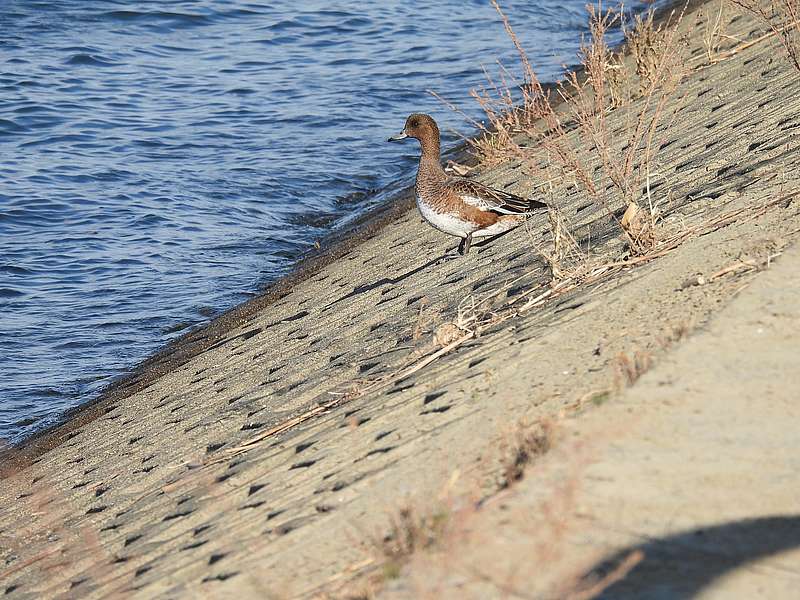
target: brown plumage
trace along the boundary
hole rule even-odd
[[[419,141],[422,150],[415,186],[418,207],[424,219],[438,230],[462,238],[458,251],[465,255],[469,250],[472,238],[497,235],[520,225],[527,215],[547,209],[547,205],[539,201],[525,198],[486,186],[478,182],[460,177],[449,177],[442,168],[440,162],[440,135],[438,127],[433,118],[424,114],[413,114],[408,117],[402,133],[388,140],[393,142],[413,137]]]

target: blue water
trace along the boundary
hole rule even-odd
[[[111,380],[191,325],[203,321],[242,300],[282,274],[319,238],[338,224],[385,198],[411,176],[416,148],[385,144],[386,138],[400,129],[409,111],[434,113],[443,127],[470,133],[463,120],[425,92],[431,88],[476,116],[480,112],[467,93],[482,82],[482,63],[493,69],[496,58],[515,65],[515,52],[495,11],[485,2],[246,2],[231,0],[113,2],[106,0],[4,0],[0,15],[0,438],[15,441],[54,421],[62,411],[92,397]],[[504,6],[544,79],[555,77],[564,63],[573,63],[581,32],[585,32],[584,0],[505,1]],[[453,145],[457,137],[447,132],[443,146]]]

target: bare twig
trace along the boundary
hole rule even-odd
[[[778,36],[792,65],[800,73],[800,0],[771,0],[767,3],[760,0],[728,0],[734,5],[754,15],[770,29],[771,33],[757,39],[732,50],[730,55],[772,36]]]

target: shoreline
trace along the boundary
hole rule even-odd
[[[231,307],[208,321],[192,327],[133,366],[130,371],[116,377],[93,398],[65,411],[54,424],[35,432],[18,443],[0,450],[0,479],[20,466],[57,447],[69,439],[70,433],[101,416],[106,405],[125,399],[224,339],[225,335],[253,315],[267,308],[295,286],[313,276],[327,265],[339,259],[355,246],[375,235],[383,228],[413,207],[413,196],[409,196],[409,188],[405,188],[393,198],[369,211],[341,230],[330,231],[321,241],[322,249],[311,251],[294,265],[289,272],[263,287],[254,297]]]

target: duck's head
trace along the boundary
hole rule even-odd
[[[388,141],[401,141],[408,138],[416,138],[425,147],[427,143],[434,144],[438,147],[439,137],[439,130],[437,125],[433,118],[426,114],[414,113],[409,116],[402,131],[396,136],[390,137]]]

